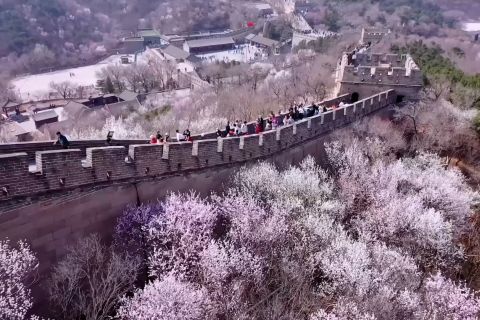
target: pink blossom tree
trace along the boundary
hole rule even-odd
[[[163,213],[163,206],[159,203],[154,204],[142,205],[138,207],[130,206],[126,208],[124,212],[117,222],[114,237],[114,243],[116,247],[122,251],[128,252],[132,254],[137,254],[143,256],[147,256],[147,245],[148,227],[151,221]]]
[[[233,178],[232,187],[222,196],[214,195],[204,200],[194,194],[169,196],[143,228],[132,228],[133,233],[148,231],[146,238],[149,272],[156,280],[147,284],[143,291],[138,291],[133,299],[125,299],[120,313],[124,319],[167,318],[188,318],[188,314],[214,319],[415,319],[424,319],[434,315],[461,313],[460,305],[465,305],[464,317],[479,315],[473,292],[445,278],[441,281],[430,274],[440,269],[450,273],[458,267],[463,255],[459,240],[468,229],[465,223],[477,198],[458,171],[445,169],[437,156],[422,153],[415,157],[398,160],[384,157],[384,146],[375,140],[345,146],[334,144],[327,148],[332,170],[327,172],[316,165],[312,158],[305,159],[299,166],[280,171],[272,165],[265,163],[241,169]],[[447,300],[447,292],[458,297]]]

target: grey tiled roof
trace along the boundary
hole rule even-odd
[[[124,101],[131,101],[137,99],[137,96],[138,94],[132,91],[126,90],[122,92],[118,95],[118,98],[122,99]]]
[[[187,41],[187,43],[190,48],[203,47],[219,45],[231,44],[235,44],[235,43],[232,37],[223,37],[219,38],[212,38],[202,39]]]
[[[272,47],[278,44],[279,42],[275,40],[263,37],[264,36],[256,35],[250,38],[250,34],[248,37],[247,35],[247,39],[255,43],[257,43],[265,46]]]
[[[58,117],[58,114],[53,110],[46,110],[48,111],[44,111],[36,113],[33,116],[34,121],[36,122],[54,118]]]
[[[169,45],[164,48],[158,49],[160,50],[164,53],[173,57],[176,59],[186,59],[188,58],[190,54],[187,52],[177,47],[172,45]]]
[[[160,33],[158,31],[151,29],[146,29],[142,30],[138,30],[137,34],[141,37],[160,37]]]

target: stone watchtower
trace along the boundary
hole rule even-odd
[[[371,53],[365,50],[357,52],[344,53],[337,66],[335,94],[339,95],[351,92],[353,101],[364,98],[376,93],[392,89],[396,91],[399,102],[405,98],[412,99],[416,99],[423,85],[423,77],[421,71],[410,55],[384,54]]]

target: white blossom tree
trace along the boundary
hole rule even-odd
[[[458,241],[468,229],[465,225],[476,197],[458,171],[445,169],[437,156],[422,153],[415,157],[398,160],[383,156],[385,147],[376,140],[350,146],[330,145],[328,152],[332,170],[327,172],[316,165],[312,158],[305,159],[299,166],[280,171],[270,164],[263,163],[242,169],[232,179],[232,187],[223,195],[202,199],[194,194],[169,196],[165,202],[151,207],[154,213],[143,228],[129,229],[128,233],[148,233],[140,246],[146,248],[150,273],[155,280],[149,283],[131,299],[125,298],[120,313],[124,319],[199,317],[217,319],[402,319],[456,319],[454,313],[473,320],[478,314],[478,304],[473,291],[446,278],[432,275],[439,269],[451,274],[459,265],[463,253]],[[139,215],[138,210],[132,210],[132,219]]]
[[[463,284],[457,285],[452,281],[443,277],[440,273],[433,275],[425,282],[424,304],[425,306],[425,318],[432,319],[472,320],[477,319],[480,312],[480,300],[476,297],[474,292]]]
[[[205,319],[208,309],[208,296],[206,290],[201,288],[197,288],[191,284],[177,280],[171,273],[160,280],[156,280],[150,284],[143,290],[137,291],[132,299],[125,299],[125,304],[119,309],[118,313],[119,319],[132,320],[149,320],[153,319],[160,320],[188,320]]]
[[[391,162],[376,158],[380,152],[374,150],[368,154],[360,148],[359,143],[343,149],[337,144],[328,149],[331,164],[335,167],[338,176],[337,180],[341,191],[341,198],[347,207],[344,218],[347,226],[359,233],[367,233],[389,244],[409,252],[426,268],[444,267],[452,264],[462,256],[462,250],[458,243],[467,230],[466,222],[472,213],[472,207],[478,197],[466,183],[462,174],[457,170],[446,170],[439,157],[429,154],[420,154],[411,159],[407,158]],[[378,141],[371,141],[369,150],[378,148]]]
[[[27,313],[33,305],[33,300],[29,287],[29,281],[32,281],[34,274],[38,267],[38,261],[34,254],[26,243],[22,242],[18,243],[17,247],[11,247],[9,240],[0,240],[0,319],[22,320],[25,319]]]

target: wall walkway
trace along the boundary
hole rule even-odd
[[[283,167],[300,162],[305,156],[310,155],[320,158],[324,155],[324,139],[337,128],[343,127],[369,114],[380,110],[396,101],[396,92],[387,90],[351,105],[321,114],[272,131],[239,137],[197,140],[193,142],[181,142],[162,145],[148,145],[130,141],[117,141],[117,145],[109,146],[98,145],[105,142],[73,142],[74,149],[62,150],[50,150],[51,143],[32,143],[0,146],[0,239],[7,237],[14,241],[26,239],[39,256],[41,273],[50,268],[51,264],[64,254],[66,246],[88,233],[96,232],[106,237],[111,236],[117,217],[128,204],[136,204],[160,199],[170,192],[183,192],[193,189],[205,196],[214,191],[222,191],[234,172],[242,165],[264,159]],[[34,158],[38,172],[29,172],[29,160]],[[338,103],[338,98],[324,103]],[[3,153],[6,149],[15,153]]]
[[[72,142],[71,149],[59,150],[50,143],[25,143],[0,146],[0,211],[7,204],[52,194],[62,194],[72,189],[115,184],[143,180],[180,173],[219,167],[267,157],[290,148],[307,140],[320,136],[395,102],[395,91],[386,91],[353,104],[311,117],[286,126],[259,134],[252,134],[247,136],[209,139],[213,134],[207,135],[206,139],[189,142],[178,142],[159,145],[142,144],[143,141],[116,141],[108,147],[103,141],[82,141]],[[34,172],[30,169],[33,158],[35,162]],[[328,103],[339,103],[337,98]]]

